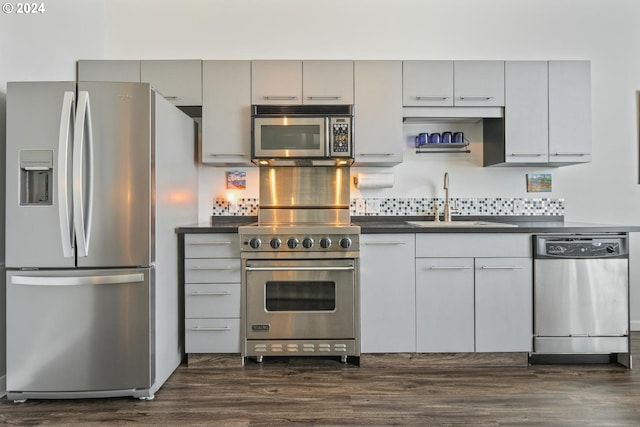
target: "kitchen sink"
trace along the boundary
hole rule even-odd
[[[517,227],[517,225],[508,223],[488,221],[482,221],[478,220],[474,221],[454,221],[449,222],[439,221],[440,222],[432,221],[407,221],[408,224],[420,227]]]

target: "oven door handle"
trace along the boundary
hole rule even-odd
[[[315,267],[311,266],[307,267],[249,267],[249,266],[244,269],[247,271],[351,271],[355,269],[355,266],[333,267],[328,266],[324,267]]]

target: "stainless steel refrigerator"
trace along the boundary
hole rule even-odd
[[[197,174],[194,151],[194,121],[155,92],[147,83],[60,82],[16,82],[7,84],[6,199],[7,397],[15,401],[30,398],[72,398],[130,396],[150,399],[177,367],[183,355],[180,321],[181,305],[178,274],[176,226],[197,222]]]

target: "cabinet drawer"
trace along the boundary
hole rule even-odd
[[[240,284],[197,284],[187,283],[185,286],[185,318],[240,318]]]
[[[240,319],[235,319],[185,319],[185,349],[186,353],[240,353]]]
[[[185,234],[185,258],[227,258],[240,257],[239,239],[237,234],[231,233],[224,233],[212,234]]]
[[[416,235],[416,257],[532,257],[532,250],[531,235],[527,234],[509,233],[428,233]]]
[[[240,259],[232,258],[227,259],[185,259],[185,283],[240,283],[241,277],[240,269],[241,265]]]

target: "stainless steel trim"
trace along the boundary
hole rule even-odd
[[[74,137],[73,160],[73,190],[74,222],[78,253],[79,258],[88,256],[91,233],[92,210],[93,204],[93,144],[91,118],[89,95],[88,91],[80,91],[78,97],[78,114],[80,119],[75,121]],[[83,193],[84,187],[84,180],[83,161],[85,148],[88,154],[88,160],[86,165],[87,189],[87,194],[86,207]],[[85,132],[87,136],[85,145]],[[85,122],[87,126],[85,130]]]
[[[70,126],[74,119],[73,109],[75,97],[74,92],[69,91],[65,91],[63,101],[60,121],[58,149],[58,160],[57,167],[58,189],[57,193],[60,229],[63,254],[64,258],[70,258],[74,256],[74,239],[71,226],[72,218],[69,208],[68,179],[68,158],[69,148]]]
[[[245,267],[245,271],[350,271],[355,270],[355,266],[341,267],[332,267],[328,266],[322,267],[250,267],[249,266]]]
[[[91,285],[116,284],[125,283],[136,283],[144,281],[144,274],[140,273],[133,274],[101,276],[67,277],[53,277],[11,276],[11,283],[15,285],[40,286],[68,286]]]

